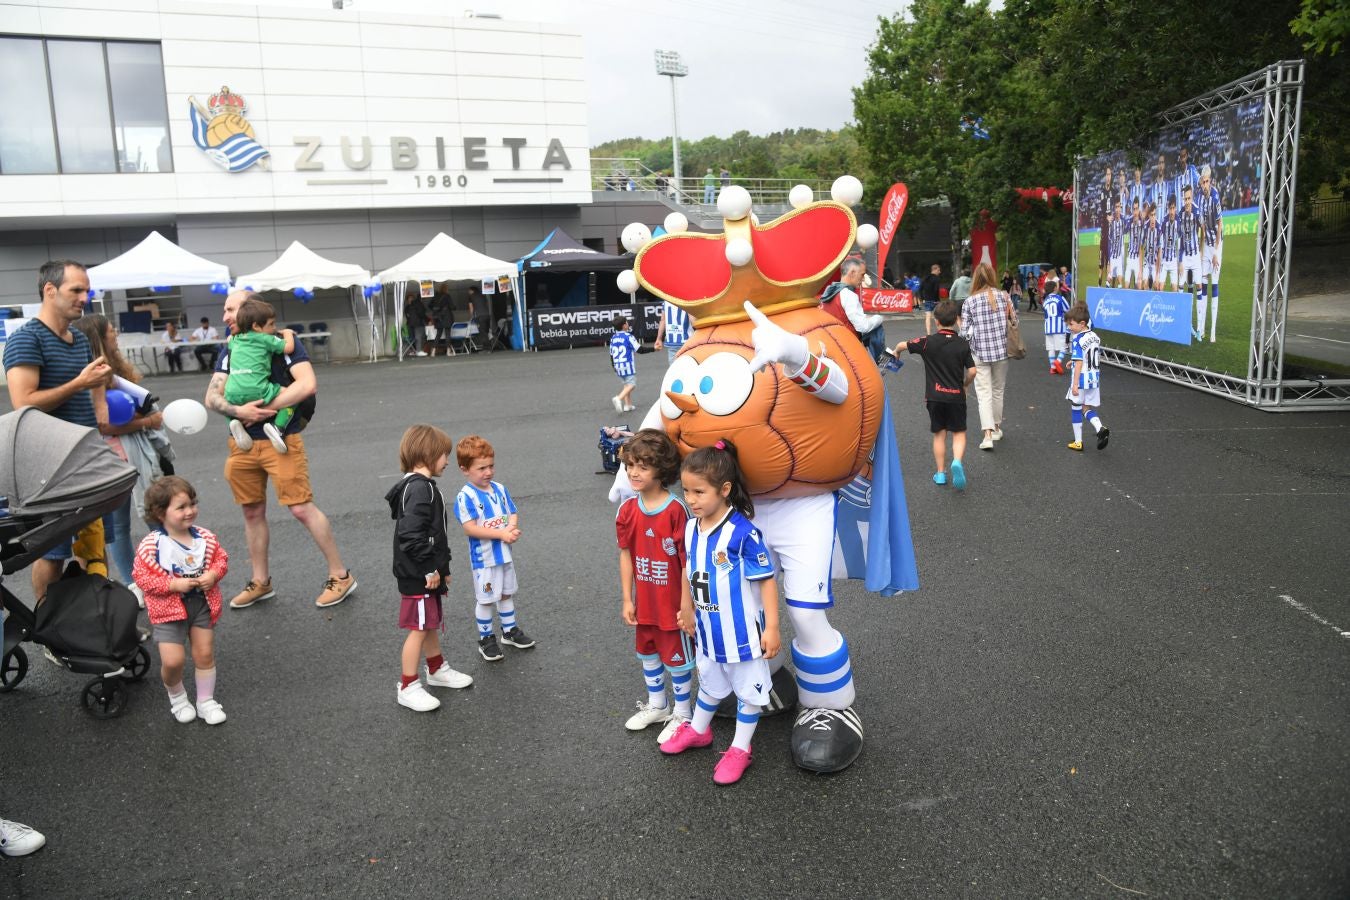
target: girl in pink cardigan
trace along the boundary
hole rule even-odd
[[[222,599],[218,584],[227,572],[228,556],[212,532],[194,525],[199,507],[195,491],[188,481],[174,475],[157,479],[145,494],[145,519],[153,529],[140,543],[134,563],[134,580],[142,591],[161,661],[161,677],[169,697],[172,714],[178,722],[189,723],[199,716],[209,725],[225,722],[226,714],[214,697],[216,674],[213,645],[213,628],[221,613]],[[185,645],[190,640],[195,670],[196,704],[189,702],[183,680],[186,658]]]

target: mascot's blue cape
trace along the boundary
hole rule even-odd
[[[917,590],[919,585],[900,461],[889,404],[889,397],[885,397],[877,438],[871,456],[872,467],[870,480],[861,473],[836,493],[836,529],[832,576],[838,578],[863,579],[866,590],[890,596],[900,592]]]

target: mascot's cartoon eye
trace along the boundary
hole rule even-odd
[[[668,419],[677,419],[684,412],[665,396],[667,392],[678,394],[692,394],[699,379],[699,366],[691,357],[683,356],[677,358],[669,367],[664,378],[661,390],[660,407],[663,416]]]
[[[711,414],[721,416],[730,415],[742,407],[750,396],[753,385],[753,374],[750,369],[748,360],[736,353],[723,352],[713,354],[698,367],[697,398],[701,408]]]

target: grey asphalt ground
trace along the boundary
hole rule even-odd
[[[787,755],[788,716],[765,720],[755,741],[755,763],[739,786],[715,787],[709,751],[663,759],[652,731],[631,735],[621,725],[644,690],[617,599],[612,518],[596,447],[597,427],[618,420],[608,403],[617,385],[602,349],[320,366],[319,414],[307,434],[314,487],[361,587],[352,599],[328,611],[313,607],[325,570],[305,531],[275,504],[270,510],[276,600],[225,614],[217,635],[223,727],[175,724],[156,675],[135,686],[124,718],[96,722],[77,703],[83,680],[44,662],[34,647],[28,679],[0,701],[0,814],[44,830],[49,846],[27,859],[0,859],[0,897],[44,897],[1064,897],[1342,897],[1350,893],[1350,545],[1350,414],[1266,414],[1160,381],[1108,369],[1102,411],[1114,434],[1106,452],[1071,453],[1064,379],[1049,376],[1037,356],[1012,364],[1005,439],[994,452],[968,451],[969,490],[934,487],[918,360],[889,378],[923,588],[888,600],[839,582],[833,620],[851,641],[868,744],[851,770],[823,778],[795,770]],[[540,646],[489,665],[475,655],[466,559],[458,541],[446,639],[450,662],[478,679],[469,691],[443,691],[440,711],[418,715],[395,705],[400,635],[390,564],[391,523],[381,496],[397,476],[396,446],[403,427],[419,420],[488,437],[522,514],[520,620]],[[241,520],[221,476],[225,431],[218,420],[207,433],[176,439],[181,471],[201,492],[202,518],[233,555],[226,596],[248,579]],[[203,374],[150,379],[163,400],[203,394]],[[666,361],[663,353],[639,356],[639,399],[651,403]],[[919,330],[902,319],[887,325],[892,342]],[[715,749],[729,744],[729,723],[718,722]],[[7,582],[27,599],[27,572]]]

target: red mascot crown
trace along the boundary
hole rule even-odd
[[[639,282],[650,292],[689,312],[696,329],[748,319],[742,305],[748,300],[768,315],[817,305],[817,295],[852,247],[858,234],[855,216],[845,204],[832,201],[816,202],[789,212],[761,228],[749,214],[749,197],[745,195],[745,213],[737,218],[724,218],[724,234],[676,233],[649,241],[637,254],[634,270]]]

